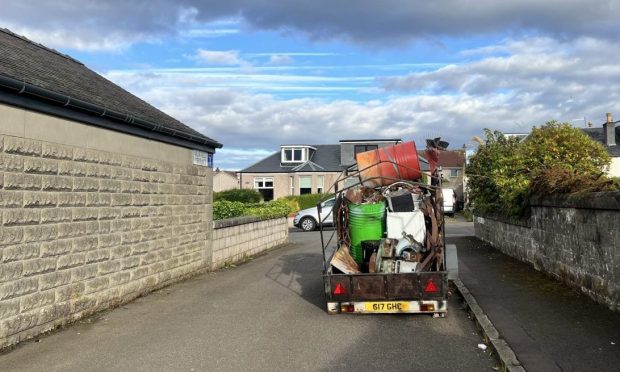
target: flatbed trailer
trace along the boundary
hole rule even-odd
[[[455,279],[458,274],[458,268],[456,262],[456,248],[453,244],[446,247],[445,242],[444,223],[441,196],[441,181],[438,176],[434,185],[399,180],[393,180],[398,183],[407,183],[422,188],[432,194],[429,198],[437,208],[435,221],[434,232],[430,231],[428,239],[435,239],[434,244],[428,244],[434,256],[430,257],[431,251],[427,254],[426,259],[436,261],[430,265],[426,264],[415,272],[385,273],[337,273],[330,264],[334,255],[343,242],[338,230],[337,204],[333,207],[332,212],[334,220],[335,230],[325,230],[322,222],[330,216],[319,222],[323,255],[323,277],[327,314],[350,313],[354,314],[401,313],[413,313],[428,314],[444,318],[448,310],[448,298],[451,294],[449,280]],[[334,196],[343,195],[351,186],[338,190],[337,185],[349,177],[359,177],[359,170],[351,173],[345,172],[336,182]],[[435,177],[439,174],[435,172],[431,177]],[[319,214],[321,206],[319,202]]]

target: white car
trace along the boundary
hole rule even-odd
[[[317,207],[313,207],[307,209],[301,210],[294,216],[293,225],[305,231],[314,231],[319,225],[319,216]],[[333,225],[333,216],[332,209],[335,203],[335,198],[331,198],[321,203],[321,218],[323,225]]]
[[[442,188],[443,200],[443,208],[444,214],[454,215],[456,206],[456,194],[454,190],[449,188]]]

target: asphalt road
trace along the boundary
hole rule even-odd
[[[492,370],[497,364],[495,357],[477,348],[482,339],[454,296],[450,301],[448,317],[435,319],[427,315],[327,315],[324,309],[321,275],[321,258],[318,233],[290,232],[291,244],[268,253],[238,267],[203,275],[161,290],[114,310],[105,312],[34,341],[29,341],[0,356],[0,370],[31,371],[259,371],[309,370],[314,371],[366,371],[373,370],[412,371],[416,370],[439,371],[451,370],[468,371]]]

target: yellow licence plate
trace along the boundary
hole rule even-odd
[[[396,301],[394,302],[369,302],[365,303],[365,312],[388,313],[392,313],[405,312],[409,311],[409,302]]]

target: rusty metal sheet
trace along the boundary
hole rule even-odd
[[[389,275],[386,277],[387,287],[387,295],[389,299],[417,299],[420,297],[418,281],[419,274],[400,274],[396,275]]]
[[[369,300],[378,299],[385,299],[385,289],[384,276],[378,275],[361,275],[352,277],[352,297],[355,299]]]

